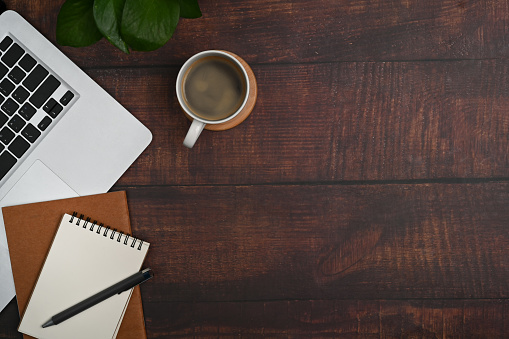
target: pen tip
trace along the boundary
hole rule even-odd
[[[54,325],[53,321],[52,320],[51,318],[50,320],[43,324],[42,327],[43,328],[44,328]]]

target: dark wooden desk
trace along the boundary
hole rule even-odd
[[[156,52],[124,55],[104,41],[85,49],[62,48],[75,62],[151,129],[155,140],[112,190],[127,189],[134,233],[152,243],[146,264],[156,272],[156,278],[142,287],[147,333],[150,338],[180,337],[374,337],[432,338],[453,337],[509,337],[509,10],[506,1],[324,1],[200,1],[204,17],[198,20],[182,20],[172,41]],[[238,54],[250,63],[258,79],[259,95],[254,113],[241,125],[227,132],[204,132],[192,151],[181,146],[189,123],[180,111],[175,94],[175,79],[180,66],[194,53],[207,49],[226,49]],[[56,18],[61,1],[24,1],[6,1],[54,42]],[[13,301],[0,315],[0,338],[17,338],[17,307]]]

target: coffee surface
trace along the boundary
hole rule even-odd
[[[234,63],[221,57],[211,56],[200,60],[190,67],[183,82],[183,89],[184,97],[189,107],[195,114],[204,119],[211,120],[219,120],[224,119],[236,112],[241,106],[244,100],[246,93],[246,85],[242,73]]]

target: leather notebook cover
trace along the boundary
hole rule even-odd
[[[8,207],[2,209],[7,237],[19,311],[22,316],[43,265],[60,222],[65,213],[71,214],[75,211],[98,220],[100,222],[115,228],[126,233],[131,233],[129,214],[125,191],[110,193]],[[146,338],[143,310],[139,285],[134,289],[117,336],[122,339],[127,338]],[[33,338],[25,334],[23,338]]]

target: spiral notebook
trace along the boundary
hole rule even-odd
[[[28,302],[63,216],[66,213],[71,214],[75,211],[94,217],[108,225],[112,225],[125,233],[131,233],[131,229],[127,199],[125,190],[107,193],[21,205],[7,207],[3,207],[2,210],[8,242],[17,300],[20,316],[24,314]],[[117,337],[119,339],[146,339],[142,300],[139,286],[134,288]],[[30,335],[23,334],[24,339],[32,339]]]
[[[41,327],[50,317],[140,270],[142,264],[149,248],[149,244],[90,218],[74,213],[73,215],[65,214],[62,219],[54,238],[40,274],[24,313],[18,331],[39,338],[115,338],[117,334],[133,290],[114,296],[58,325],[45,328]]]

